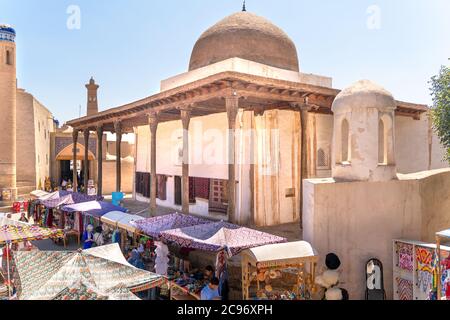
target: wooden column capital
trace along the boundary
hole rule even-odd
[[[225,97],[225,103],[228,119],[229,125],[229,129],[234,129],[236,125],[236,121],[239,109],[239,96],[235,95],[233,95]]]
[[[183,125],[183,129],[188,131],[189,127],[191,118],[191,107],[180,107],[179,110],[180,110],[181,120]]]
[[[159,114],[156,112],[151,112],[147,114],[148,122],[149,125],[152,133],[156,132],[158,124],[159,124]]]
[[[118,121],[114,121],[114,130],[116,134],[121,134],[122,132],[122,124],[120,120],[116,120]]]
[[[74,129],[72,133],[73,140],[75,143],[78,139],[78,137],[79,133],[78,130]]]

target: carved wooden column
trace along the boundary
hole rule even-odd
[[[151,216],[155,216],[157,213],[157,205],[156,201],[157,189],[157,176],[156,153],[157,134],[158,122],[158,116],[156,112],[153,112],[148,115],[148,121],[150,129],[151,135],[151,184],[150,191],[151,189],[150,208],[150,212]]]
[[[78,185],[77,176],[77,152],[78,134],[78,130],[74,128],[73,131],[73,179],[72,177],[73,183],[72,182],[73,187],[73,191],[76,192],[77,190],[77,183]]]
[[[182,175],[182,208],[183,214],[189,214],[189,128],[191,117],[191,111],[189,107],[180,107],[181,118],[183,126],[183,152]]]
[[[303,180],[309,178],[309,169],[310,165],[309,156],[308,156],[310,151],[308,147],[309,146],[308,141],[308,135],[309,125],[308,127],[309,119],[309,112],[311,109],[306,103],[299,106],[300,111],[301,131],[301,161],[300,190],[299,194],[300,206],[300,225],[303,229]]]
[[[88,192],[88,187],[87,189],[89,177],[88,171],[89,173],[89,141],[90,133],[89,129],[85,129],[84,132],[84,145],[85,149],[84,156],[84,163],[83,170],[84,176],[83,174],[84,188],[84,193],[87,194]]]
[[[239,106],[239,97],[236,95],[232,95],[225,98],[226,109],[227,113],[228,121],[229,136],[228,145],[228,160],[229,166],[228,171],[229,175],[228,188],[228,218],[230,222],[234,223],[236,220],[236,158],[236,152],[235,148],[236,140],[235,134],[236,126],[236,122]]]
[[[116,135],[116,192],[121,192],[121,151],[122,133],[122,129],[121,122],[117,120],[114,124],[114,128]]]
[[[103,128],[100,124],[96,129],[97,137],[97,194],[102,197],[103,188],[102,190],[103,174],[103,146],[102,141],[103,143]]]

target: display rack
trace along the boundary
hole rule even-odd
[[[435,253],[437,248],[436,244],[432,244],[418,241],[404,240],[393,240],[393,278],[394,300],[430,300],[430,292],[433,288]],[[450,247],[441,247],[441,256],[450,254]]]

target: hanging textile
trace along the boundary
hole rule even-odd
[[[167,200],[167,186],[166,188],[167,181],[167,177],[164,175],[157,175],[157,198],[163,201]]]
[[[182,205],[182,193],[181,195],[182,186],[181,177],[177,176],[174,179],[174,191],[175,205]]]
[[[194,179],[193,177],[189,177],[189,203],[194,204],[196,202],[195,197],[195,186]]]
[[[225,180],[212,179],[210,183],[209,211],[212,212],[226,214],[228,209],[228,192],[227,188],[228,184]]]
[[[209,200],[210,190],[210,179],[202,178],[194,178],[194,185],[195,197],[198,198]]]

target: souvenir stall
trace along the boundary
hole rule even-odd
[[[49,199],[41,201],[41,205],[44,209],[44,213],[39,221],[41,225],[50,227],[52,226],[56,226],[60,228],[64,228],[64,216],[63,212],[59,209],[64,206],[87,202],[94,201],[98,200],[97,196],[89,196],[84,194],[78,193],[71,193],[61,197],[53,199]]]
[[[125,259],[117,243],[92,249],[74,252],[52,252],[52,259],[48,259],[49,252],[22,252],[15,255],[14,262],[16,269],[14,280],[17,285],[17,292],[19,300],[78,300],[83,292],[93,299],[127,300],[131,298],[130,293],[134,294],[160,286],[167,280],[162,276],[132,267]]]
[[[436,233],[437,259],[437,272],[436,270],[437,278],[437,300],[450,300],[450,248],[442,246],[442,243],[450,243],[450,229]]]
[[[298,242],[275,244],[249,249],[241,253],[242,259],[242,294],[244,300],[310,300],[314,290],[315,275],[316,265],[318,261],[318,257],[309,243],[302,241]]]
[[[441,277],[438,276],[439,271],[437,267],[439,265],[438,260],[441,260],[440,266],[445,267],[445,263],[450,255],[450,247],[441,246],[438,240],[438,245],[434,244],[417,241],[401,240],[393,240],[393,274],[394,300],[438,300],[439,285],[443,289],[446,277],[443,277],[444,273],[441,273]],[[441,291],[441,296],[445,296],[445,292]],[[439,246],[440,255],[436,254]]]
[[[23,250],[18,250],[17,244],[22,244],[29,243],[32,241],[37,241],[52,238],[58,238],[63,237],[63,230],[43,228],[4,218],[0,218],[0,247],[4,247],[4,255],[2,258],[2,269],[5,273],[5,277],[8,284],[11,284],[11,270],[14,270],[10,263],[12,259],[10,255],[13,250],[14,252],[13,257],[23,252],[37,252],[37,250],[32,250],[32,247],[24,246]],[[11,295],[10,290],[7,295]]]
[[[114,211],[127,212],[125,208],[116,206],[110,203],[101,201],[91,201],[87,202],[79,203],[62,207],[61,211],[65,213],[65,228],[64,228],[66,235],[75,234],[79,240],[85,231],[93,237],[94,231],[101,226],[100,218],[110,212]],[[87,229],[88,226],[93,226],[92,230]]]
[[[113,211],[106,214],[100,218],[100,221],[103,225],[103,233],[106,241],[117,242],[120,237],[122,239],[121,244],[122,249],[127,252],[129,248],[137,245],[137,239],[138,231],[135,226],[135,222],[142,220],[144,220],[144,218],[140,216],[128,214],[124,212],[118,211]]]
[[[143,245],[145,250],[142,256],[147,270],[155,270],[157,256],[156,251],[159,250],[159,256],[165,256],[161,259],[165,259],[170,255],[169,259],[173,265],[174,264],[179,265],[184,263],[180,256],[176,258],[173,252],[165,254],[163,253],[169,250],[166,245],[162,243],[155,244],[155,241],[161,241],[161,233],[170,230],[198,225],[211,223],[211,221],[197,217],[177,213],[140,220],[133,223],[137,230],[138,242]],[[167,267],[165,271],[167,273]]]
[[[258,231],[224,222],[204,224],[161,232],[162,242],[191,250],[199,250],[213,253],[217,255],[215,268],[217,278],[220,278],[223,274],[227,274],[227,260],[232,257],[237,255],[244,250],[270,244],[285,243],[286,239]],[[204,275],[196,270],[190,270],[189,266],[181,264],[177,268],[177,261],[169,267],[168,275],[171,282],[171,299],[176,300],[199,300],[201,291],[206,284]]]

